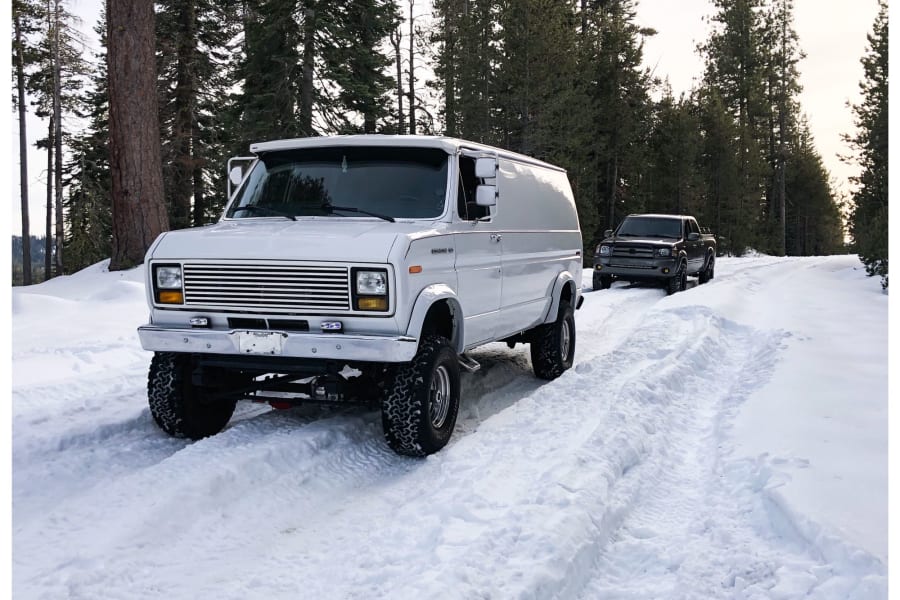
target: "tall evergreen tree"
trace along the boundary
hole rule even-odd
[[[786,159],[785,196],[786,250],[788,254],[804,256],[833,254],[843,249],[843,232],[841,214],[828,180],[828,174],[816,149],[807,122],[801,121],[799,130],[789,144]]]
[[[235,2],[213,2],[209,0],[162,0],[157,3],[157,60],[159,71],[160,115],[166,201],[173,229],[205,223],[208,203],[219,193],[214,187],[218,180],[226,136],[221,102],[231,84],[229,77],[229,45],[238,33],[237,8]]]
[[[712,0],[717,11],[712,19],[714,27],[709,39],[702,47],[706,60],[705,85],[718,90],[725,108],[734,120],[737,128],[737,145],[731,150],[739,156],[738,188],[735,211],[728,208],[718,211],[721,215],[729,214],[728,220],[723,223],[730,243],[730,251],[741,255],[750,245],[757,245],[762,236],[767,172],[766,151],[768,138],[767,127],[769,110],[764,83],[765,56],[763,50],[762,0]]]
[[[886,0],[879,0],[879,11],[868,38],[869,46],[861,61],[864,71],[864,78],[860,83],[862,98],[860,103],[851,107],[855,117],[856,133],[846,137],[862,170],[861,174],[852,180],[858,186],[852,197],[854,206],[850,218],[850,232],[856,249],[870,276],[877,275],[881,277],[883,287],[888,288],[888,165],[888,59],[888,8]]]
[[[106,45],[106,17],[104,9],[95,30],[100,38],[100,51],[93,56],[93,71],[89,90],[82,98],[83,107],[81,111],[88,119],[87,127],[80,137],[73,137],[70,150],[71,156],[67,165],[67,178],[68,198],[66,202],[66,225],[67,271],[74,272],[110,256],[112,231],[110,196],[111,192],[108,145],[109,117],[109,102],[107,84]]]
[[[20,176],[20,200],[22,220],[22,240],[23,284],[30,285],[32,281],[31,252],[31,243],[29,215],[27,147],[26,104],[26,69],[30,69],[38,59],[39,54],[29,39],[37,32],[40,20],[40,5],[32,0],[13,0],[13,59],[16,94],[13,99],[18,112]]]

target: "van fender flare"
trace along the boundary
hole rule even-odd
[[[552,291],[550,307],[544,317],[543,323],[550,323],[556,320],[560,302],[563,291],[567,285],[570,289],[570,295],[572,299],[573,309],[579,304],[577,300],[577,291],[574,278],[571,273],[567,271],[563,271],[557,277],[554,283]]]
[[[424,324],[429,311],[435,303],[444,301],[448,304],[452,320],[452,332],[450,343],[457,353],[462,353],[464,340],[464,321],[462,307],[457,295],[447,284],[437,283],[425,287],[419,294],[414,304],[406,332],[407,335],[421,340],[421,335]]]

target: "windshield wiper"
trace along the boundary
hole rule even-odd
[[[236,208],[233,212],[241,211],[260,212],[273,215],[274,216],[282,216],[296,222],[296,218],[294,215],[284,212],[257,205],[246,205]]]
[[[331,212],[339,211],[359,213],[385,220],[391,222],[395,222],[394,218],[386,215],[380,214],[353,207],[336,206],[331,204],[325,203],[320,207],[324,210]]]

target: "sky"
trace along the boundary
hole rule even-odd
[[[846,102],[859,103],[859,82],[864,77],[860,60],[867,46],[867,34],[871,29],[878,10],[877,0],[794,0],[794,23],[806,58],[799,64],[803,89],[799,99],[826,168],[831,174],[836,192],[849,194],[851,188],[848,178],[858,173],[858,167],[841,161],[838,155],[848,155],[849,149],[840,136],[854,131],[853,118]],[[657,35],[645,39],[644,63],[661,78],[668,79],[676,95],[689,90],[702,77],[703,62],[695,47],[707,38],[709,30],[707,19],[714,11],[710,0],[638,0],[637,19],[639,24],[657,30]],[[46,154],[33,148],[29,152],[29,186],[31,230],[35,236],[43,232]],[[70,0],[70,10],[82,17],[85,33],[92,37],[101,4],[100,0]],[[9,127],[12,135],[9,146],[13,160],[6,161],[9,177],[18,183],[18,129],[16,112],[10,111]],[[38,139],[46,125],[31,117],[28,121],[29,139]],[[12,231],[21,232],[20,202],[14,201]],[[416,5],[419,14],[421,2]]]

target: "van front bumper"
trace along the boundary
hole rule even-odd
[[[165,328],[152,325],[145,325],[137,328],[142,347],[149,351],[231,355],[242,356],[274,356],[316,359],[329,359],[364,362],[393,363],[410,362],[414,357],[418,347],[418,339],[407,336],[386,336],[347,334],[317,334],[273,331],[217,330],[198,328]]]

